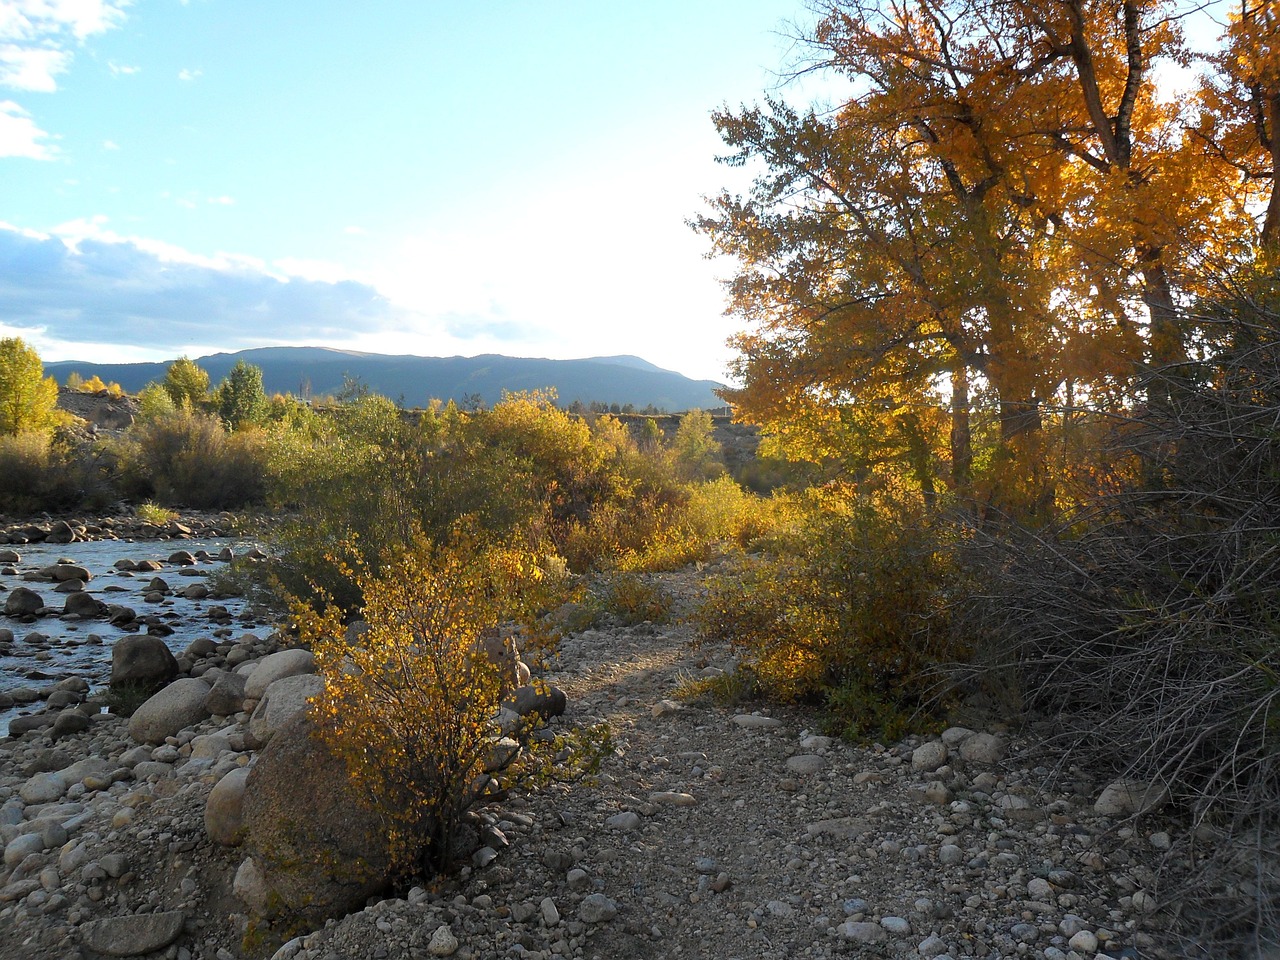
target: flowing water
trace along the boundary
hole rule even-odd
[[[87,568],[93,576],[86,588],[99,601],[131,607],[139,617],[158,615],[174,632],[163,640],[177,656],[195,639],[227,630],[233,638],[255,625],[245,614],[245,601],[237,596],[192,600],[176,595],[190,584],[204,582],[209,575],[227,565],[219,560],[200,560],[193,566],[180,566],[166,562],[176,551],[205,552],[214,558],[227,546],[238,555],[254,546],[253,542],[224,538],[138,542],[103,540],[63,544],[29,544],[12,546],[22,557],[17,564],[0,564],[0,611],[9,592],[20,585],[38,592],[49,607],[61,610],[67,594],[55,591],[56,583],[24,579],[24,575],[65,559]],[[12,629],[16,641],[8,651],[0,645],[0,693],[46,688],[67,677],[83,677],[95,691],[109,682],[112,645],[121,637],[136,632],[109,625],[104,617],[87,620],[44,615],[29,624],[0,614],[0,628]],[[160,561],[164,569],[152,572],[120,571],[113,566],[121,559]],[[38,710],[42,701],[0,710],[0,736],[4,735],[13,716]],[[156,603],[143,598],[156,576],[164,580],[172,592]],[[225,608],[234,619],[229,623],[211,621],[209,614],[214,606]]]

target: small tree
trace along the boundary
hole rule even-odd
[[[218,413],[228,428],[234,430],[263,422],[270,406],[263,388],[262,369],[239,359],[217,389],[216,400]]]
[[[162,385],[173,402],[174,408],[194,410],[198,409],[207,401],[210,387],[210,378],[208,373],[184,355],[169,366]]]
[[[74,392],[82,391],[84,386],[84,379],[78,372],[73,371],[67,375],[65,386],[67,390]]]
[[[711,415],[705,411],[695,409],[685,414],[680,420],[671,447],[677,471],[684,480],[708,480],[723,474],[724,470],[720,444],[714,439],[714,427]]]
[[[54,377],[44,378],[42,362],[38,354],[20,338],[0,339],[0,434],[14,435],[25,432],[50,432],[58,421],[56,406],[58,395],[58,386]]]

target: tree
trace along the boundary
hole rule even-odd
[[[18,338],[0,339],[0,434],[11,435],[27,432],[48,433],[58,423],[57,409],[58,387],[55,378],[43,378],[43,367],[39,354]]]
[[[741,390],[733,398],[743,413],[773,425],[865,397],[899,411],[951,406],[949,483],[964,493],[986,486],[1000,506],[1036,511],[1054,499],[1041,427],[1045,409],[1125,392],[1144,369],[1179,364],[1186,356],[1179,298],[1198,287],[1197,267],[1237,241],[1242,229],[1240,194],[1184,133],[1192,105],[1162,101],[1151,78],[1155,63],[1186,61],[1175,4],[1163,0],[838,0],[826,4],[807,42],[816,68],[849,78],[850,98],[833,111],[801,113],[779,102],[715,115],[722,136],[734,151],[727,162],[763,168],[746,200],[724,193],[695,225],[741,265],[729,286],[731,308],[756,328],[739,336]],[[973,477],[971,410],[994,410],[1000,423],[986,477]]]
[[[264,389],[261,368],[239,359],[218,387],[215,399],[218,413],[228,428],[234,430],[261,423],[268,411],[269,405]]]
[[[721,445],[714,439],[714,427],[711,415],[703,410],[691,410],[681,417],[671,446],[671,453],[678,474],[685,480],[710,480],[724,473]]]
[[[170,365],[162,385],[177,409],[196,410],[200,409],[208,398],[210,386],[210,377],[208,373],[184,355]]]

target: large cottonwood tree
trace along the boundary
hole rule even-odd
[[[1221,163],[1209,161],[1186,131],[1210,104],[1162,97],[1153,80],[1159,62],[1185,62],[1176,4],[1162,0],[841,0],[827,4],[809,37],[813,66],[849,78],[849,97],[833,111],[800,113],[778,102],[715,115],[734,162],[761,168],[749,197],[720,196],[697,224],[720,252],[738,260],[729,306],[752,326],[738,340],[744,389],[735,397],[746,414],[776,424],[806,407],[871,396],[891,411],[916,408],[949,394],[952,421],[949,481],[964,491],[970,480],[969,409],[987,398],[997,414],[995,496],[1001,506],[1037,510],[1053,493],[1042,479],[1041,407],[1111,393],[1144,371],[1176,364],[1185,358],[1179,296],[1195,287],[1194,267],[1243,230],[1247,216]]]

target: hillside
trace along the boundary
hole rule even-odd
[[[557,360],[489,355],[445,358],[373,354],[313,347],[270,347],[196,358],[196,362],[218,383],[239,359],[261,367],[267,392],[319,397],[340,391],[347,377],[357,378],[375,392],[411,406],[423,406],[432,399],[463,401],[476,397],[489,406],[499,401],[503,393],[554,387],[562,404],[599,402],[676,412],[697,408],[708,409],[724,405],[713,391],[724,385],[710,380],[693,380],[635,357],[623,356],[568,360]],[[130,394],[163,377],[169,363],[102,364],[82,361],[46,362],[45,372],[63,382],[73,370],[87,380],[96,375],[106,382],[117,382]]]

